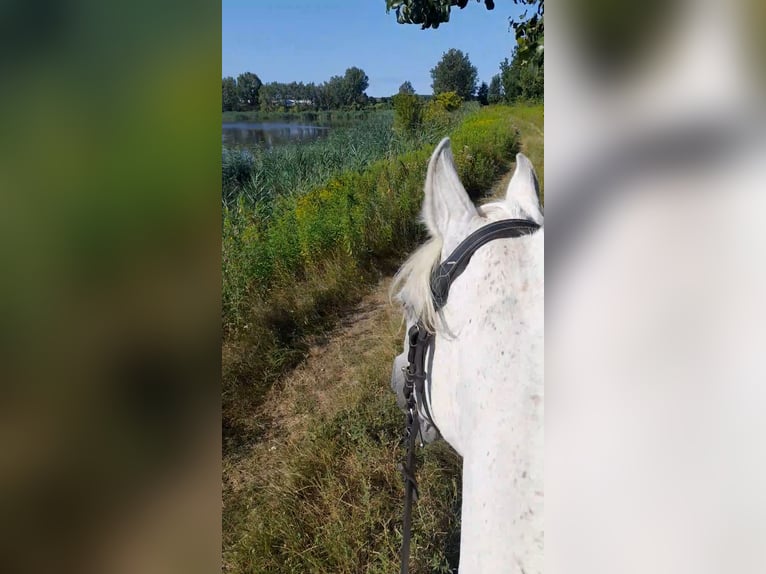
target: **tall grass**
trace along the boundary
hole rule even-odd
[[[292,144],[270,148],[256,147],[251,150],[231,149],[224,148],[222,156],[222,200],[225,208],[246,208],[254,211],[262,218],[269,218],[276,198],[283,196],[299,195],[326,183],[333,177],[344,172],[361,170],[373,162],[384,158],[391,159],[408,151],[420,148],[427,143],[435,143],[460,121],[466,111],[451,114],[447,120],[436,125],[427,125],[413,133],[405,135],[393,129],[393,111],[383,111],[369,115],[362,121],[351,127],[333,129],[325,139],[308,144]]]
[[[326,390],[333,393],[332,406],[317,406],[313,386],[324,382],[294,380],[282,393],[285,416],[306,419],[306,429],[285,432],[256,447],[247,458],[227,457],[224,462],[227,479],[224,483],[224,571],[272,574],[323,572],[355,574],[359,572],[387,574],[398,571],[398,553],[401,542],[402,481],[395,464],[401,459],[402,414],[397,408],[387,382],[391,359],[401,342],[398,316],[393,312],[372,326],[381,335],[360,341],[353,340],[328,353],[345,351],[363,360],[352,360],[343,370],[342,379],[358,381],[356,385],[337,383]],[[443,442],[418,451],[419,498],[415,510],[411,564],[413,574],[447,573],[455,564],[458,551],[460,459]]]
[[[290,144],[269,149],[257,147],[252,150],[223,149],[222,190],[224,207],[232,208],[243,202],[247,208],[256,208],[262,216],[269,215],[274,198],[286,195],[299,195],[326,182],[333,176],[345,171],[361,169],[370,163],[387,155],[394,155],[413,146],[413,142],[397,137],[391,128],[393,120],[391,113],[382,112],[373,115],[352,127],[344,129],[333,129],[325,139],[308,144]]]

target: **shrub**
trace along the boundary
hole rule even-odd
[[[457,93],[453,91],[449,92],[446,92],[436,95],[432,101],[436,103],[448,112],[457,111],[461,106],[463,101]]]
[[[392,98],[395,115],[395,129],[402,133],[411,134],[420,126],[422,119],[422,105],[419,98],[415,94],[401,93],[396,95]]]
[[[236,150],[223,148],[222,155],[222,181],[223,199],[224,203],[229,203],[235,200],[238,193],[247,182],[251,179],[255,162],[253,154],[245,150]]]

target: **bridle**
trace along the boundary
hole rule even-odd
[[[432,345],[435,335],[426,328],[422,320],[418,320],[408,331],[408,366],[403,369],[405,377],[404,392],[406,403],[406,426],[404,439],[407,446],[405,461],[401,468],[405,484],[405,496],[402,545],[401,552],[401,574],[407,574],[411,534],[411,514],[413,500],[417,500],[417,483],[415,477],[416,464],[415,453],[416,438],[419,433],[422,439],[421,414],[425,421],[439,431],[433,419],[430,404],[430,378],[426,370],[426,358],[428,350]],[[477,250],[493,240],[507,238],[516,238],[532,234],[541,227],[534,221],[522,219],[505,219],[487,224],[470,234],[431,274],[430,285],[435,310],[439,310],[446,305],[451,285],[464,270]]]

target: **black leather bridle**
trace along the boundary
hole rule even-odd
[[[404,395],[406,402],[406,419],[405,440],[407,447],[405,461],[401,469],[405,483],[405,498],[403,528],[403,538],[401,552],[401,574],[407,574],[409,565],[409,555],[411,532],[411,513],[413,500],[417,499],[417,483],[415,478],[416,462],[415,456],[416,436],[423,433],[420,425],[419,406],[428,423],[438,431],[431,412],[425,386],[430,383],[426,367],[426,357],[428,349],[434,338],[434,334],[428,331],[421,319],[408,330],[408,365],[405,369]],[[505,219],[487,224],[469,235],[432,273],[430,281],[432,298],[437,311],[446,305],[451,285],[464,270],[477,250],[484,245],[496,239],[516,238],[532,234],[541,227],[535,221],[521,219]]]

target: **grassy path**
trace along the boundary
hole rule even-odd
[[[398,572],[399,527],[403,489],[396,467],[402,456],[399,444],[403,421],[388,385],[393,357],[401,350],[403,334],[400,311],[388,301],[389,276],[385,278],[331,331],[311,340],[308,358],[271,388],[263,405],[264,425],[262,439],[252,447],[224,458],[224,572]],[[460,460],[447,444],[431,445],[419,453],[420,498],[414,515],[413,573],[448,572],[457,565],[459,542]],[[522,135],[522,151],[531,158],[543,183],[542,108],[522,108],[513,120]],[[492,188],[492,195],[504,194],[512,169]]]

